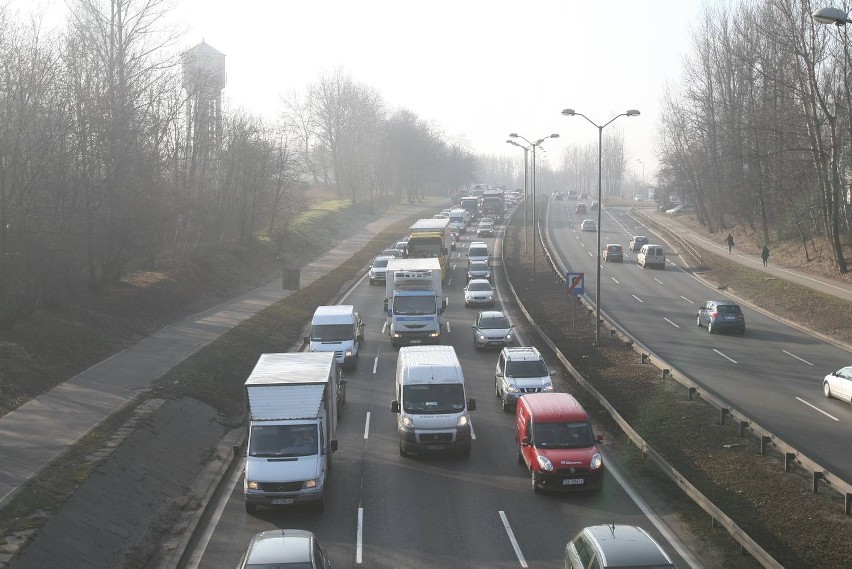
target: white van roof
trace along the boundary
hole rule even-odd
[[[406,384],[437,383],[465,383],[460,363],[452,346],[409,346],[400,348],[397,365],[397,381]]]
[[[329,324],[346,324],[354,322],[354,305],[330,305],[328,306],[318,306],[314,314],[311,323],[312,325]]]

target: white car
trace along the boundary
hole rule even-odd
[[[477,237],[488,236],[493,236],[493,223],[488,223],[483,221],[479,223],[477,230]]]
[[[848,402],[852,402],[852,366],[847,366],[830,374],[826,375],[823,381],[823,392],[826,398],[834,397]]]
[[[597,231],[597,224],[595,220],[589,219],[583,219],[581,226],[581,231],[588,231],[592,232]]]
[[[483,305],[492,306],[495,304],[495,296],[494,289],[487,279],[472,279],[463,290],[465,306],[479,306]]]

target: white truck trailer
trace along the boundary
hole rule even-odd
[[[330,352],[309,352],[305,353],[274,353],[262,354],[245,384],[248,420],[248,434],[244,481],[245,510],[254,513],[259,505],[273,506],[312,502],[321,510],[324,506],[327,476],[331,468],[331,454],[337,450],[336,430],[339,407],[345,402],[345,381],[340,376],[334,354]]]
[[[438,258],[410,258],[408,259],[394,259],[388,262],[388,269],[386,275],[386,312],[391,343],[395,347],[406,345],[429,344],[440,344],[442,323],[441,318],[446,305],[442,290],[441,265]]]

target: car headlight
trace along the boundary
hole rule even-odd
[[[505,338],[508,341],[512,341],[513,339],[513,334],[509,333],[508,333]]]
[[[596,470],[602,467],[602,457],[600,453],[595,453],[590,462],[590,470]]]
[[[476,339],[484,341],[485,339],[485,335],[479,332],[476,335]]]
[[[461,414],[463,415],[460,415],[457,422],[457,426],[460,427],[464,427],[468,425],[469,421],[469,419],[467,415]]]
[[[303,486],[304,489],[314,488],[317,487],[317,480],[315,479],[312,479],[304,481]]]
[[[429,337],[433,338],[441,336],[440,335],[440,331],[434,331],[429,334]]]
[[[548,471],[553,471],[553,466],[550,460],[546,457],[542,455],[537,455],[537,460],[539,465],[543,470]]]
[[[350,348],[345,351],[345,357],[351,357],[353,354],[353,350]]]
[[[414,426],[414,422],[412,418],[406,415],[402,416],[402,421],[403,425],[409,428],[413,428]]]
[[[519,391],[517,386],[516,386],[512,384],[507,384],[505,387],[505,391],[512,393],[515,393]]]
[[[246,481],[244,486],[248,489],[253,490],[258,490],[259,488],[259,483],[255,481]]]
[[[552,383],[548,383],[543,387],[543,391],[548,392],[552,392],[553,390],[553,385]]]

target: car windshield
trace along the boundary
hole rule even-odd
[[[311,340],[325,342],[353,340],[353,328],[352,324],[326,324],[324,325],[313,325],[311,328]]]
[[[723,314],[734,314],[742,312],[738,305],[722,304],[716,306],[716,312]]]
[[[474,257],[483,257],[488,256],[488,251],[486,250],[488,249],[476,247],[478,248],[470,248],[469,251],[469,256]]]
[[[536,422],[533,426],[531,443],[537,448],[557,449],[562,448],[587,448],[594,444],[591,427],[588,423]]]
[[[511,326],[507,318],[503,316],[497,317],[484,317],[479,320],[478,328],[482,329],[507,329]]]
[[[475,261],[470,263],[469,271],[486,271],[490,269],[487,263],[482,261]]]
[[[386,268],[388,263],[389,259],[378,259],[374,261],[373,266],[375,268]]]
[[[471,282],[468,286],[468,290],[473,291],[491,291],[492,289],[490,285],[486,282],[480,283],[475,282]]]
[[[309,456],[318,455],[318,431],[316,425],[254,425],[251,429],[248,452],[249,456],[260,457],[286,457]]]
[[[613,245],[615,246],[609,246],[608,249],[611,252],[620,252],[622,248],[618,245]]]
[[[548,376],[549,374],[546,364],[543,360],[531,360],[529,361],[513,361],[507,362],[506,371],[506,375],[515,378],[538,378]]]
[[[402,297],[396,297],[393,302],[393,314],[400,315],[413,315],[434,314],[436,310],[436,303],[434,297],[421,296],[413,297],[404,296]]]
[[[462,411],[465,407],[464,391],[462,384],[416,384],[403,386],[403,410],[407,413],[429,414],[454,413]]]

